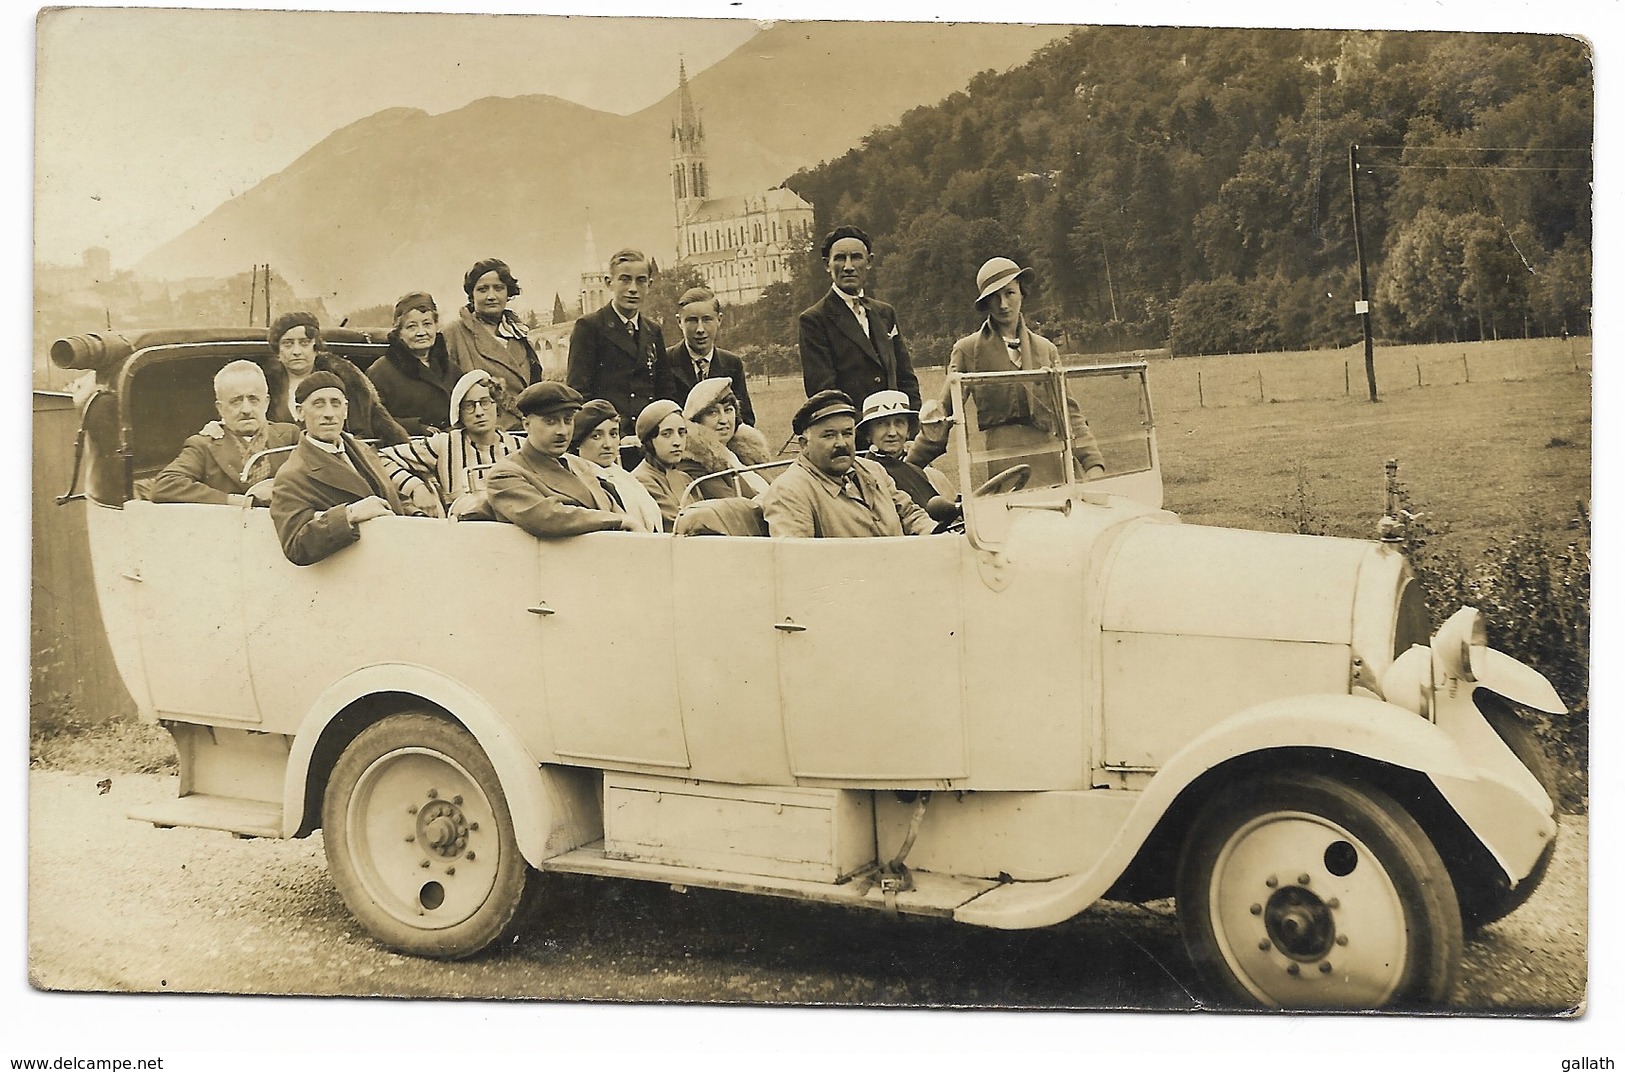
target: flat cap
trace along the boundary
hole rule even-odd
[[[858,412],[851,398],[843,392],[833,389],[828,389],[814,394],[797,410],[792,419],[792,429],[797,434],[803,433],[814,424],[831,417],[843,414],[850,415],[856,420]]]
[[[313,393],[324,388],[332,388],[344,393],[344,384],[338,375],[330,371],[320,370],[311,373],[304,378],[295,389],[294,400],[296,404],[301,404]]]
[[[515,405],[521,415],[544,415],[566,410],[573,412],[580,409],[584,400],[581,394],[561,381],[553,380],[543,380],[524,389],[517,398]]]

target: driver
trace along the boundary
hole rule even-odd
[[[879,463],[857,456],[855,444],[856,410],[849,396],[837,390],[823,390],[808,398],[791,421],[802,450],[794,462],[758,499],[771,536],[814,537],[859,537],[917,535],[932,532],[936,522],[899,487]]]
[[[976,307],[986,318],[979,330],[956,341],[949,358],[949,372],[1004,372],[1058,367],[1060,354],[1053,343],[1030,330],[1022,314],[1023,302],[1036,277],[1033,268],[1022,268],[1006,257],[993,257],[978,270]],[[1036,479],[1045,484],[1060,481],[1058,453],[1051,448],[1062,434],[1051,392],[1038,384],[982,385],[975,390],[977,427],[986,434],[986,450],[1011,458],[1013,452],[1029,446]],[[1105,475],[1104,459],[1082,413],[1071,398],[1067,398],[1067,420],[1072,433],[1077,477],[1091,481]],[[909,460],[924,467],[944,452],[946,445],[921,435],[910,448]],[[952,404],[946,379],[940,405],[951,414]]]

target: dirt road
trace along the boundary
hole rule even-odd
[[[156,829],[124,818],[129,808],[175,793],[173,776],[115,775],[104,794],[97,776],[33,770],[30,775],[29,973],[34,986],[51,989],[145,992],[448,996],[638,1001],[1187,1009],[1198,1008],[1170,903],[1099,907],[1062,926],[1034,932],[1003,932],[710,891],[679,893],[658,885],[552,875],[552,891],[539,924],[511,946],[468,962],[441,963],[396,956],[375,945],[352,920],[327,878],[319,835],[303,841],[238,840],[218,832]],[[1552,1015],[1582,1003],[1586,978],[1586,818],[1566,819],[1551,872],[1541,890],[1518,913],[1471,938],[1452,1010]]]

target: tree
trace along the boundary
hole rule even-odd
[[[560,296],[556,291],[553,305],[552,318],[552,324],[558,324],[563,323],[571,319],[568,314]]]

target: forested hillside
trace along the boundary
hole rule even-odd
[[[1350,202],[1349,145],[1360,144],[1360,196],[1377,334],[1394,342],[1493,338],[1590,330],[1592,62],[1583,42],[1556,36],[1089,27],[1043,48],[1026,64],[1002,74],[985,72],[939,104],[913,110],[842,157],[791,177],[787,184],[816,205],[818,232],[843,221],[864,226],[876,240],[875,292],[898,305],[910,334],[950,338],[974,326],[972,276],[983,259],[1001,253],[1036,267],[1042,290],[1028,305],[1047,329],[1081,350],[1171,344],[1186,353],[1347,345],[1358,337],[1358,281]],[[813,254],[802,277],[738,318],[754,342],[793,342],[793,313],[829,284]]]

